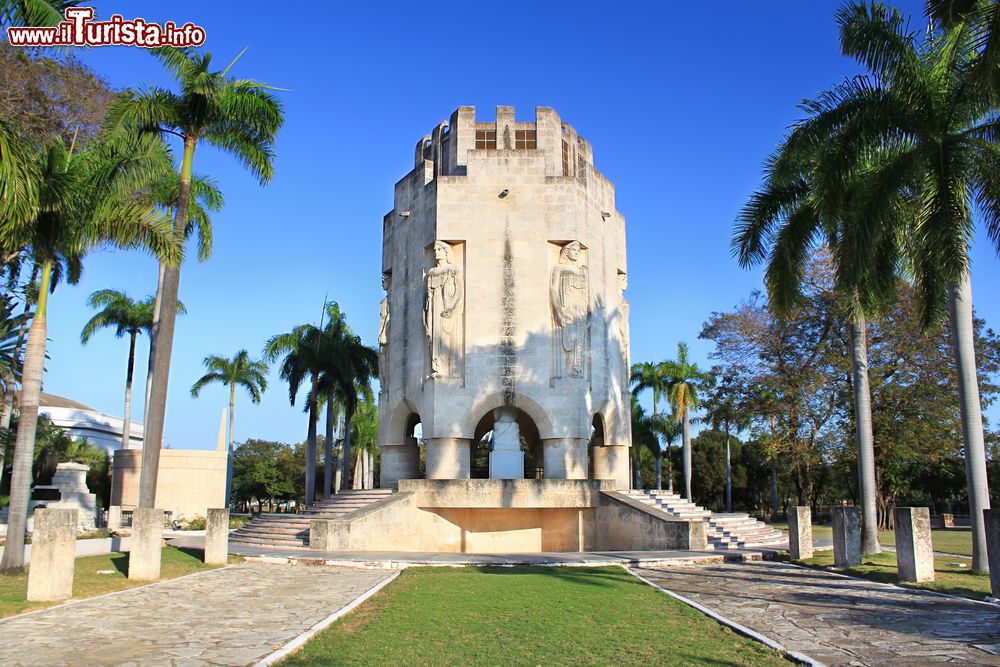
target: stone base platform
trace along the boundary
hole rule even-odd
[[[460,480],[400,480],[397,493],[336,519],[315,518],[310,522],[309,546],[323,552],[359,552],[382,551],[399,552],[519,554],[534,553],[578,553],[598,551],[656,551],[673,550],[696,551],[708,548],[704,521],[672,518],[615,489],[616,483],[609,480],[504,480],[468,479]]]

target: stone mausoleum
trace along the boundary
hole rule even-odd
[[[497,107],[495,120],[477,120],[475,107],[461,107],[416,144],[413,170],[395,185],[394,209],[384,217],[382,275],[386,295],[381,307],[381,381],[379,438],[382,488],[397,487],[400,479],[490,479],[613,480],[615,487],[628,488],[630,436],[627,279],[625,221],[616,209],[614,186],[595,168],[592,146],[550,108],[538,107],[533,121],[517,121],[513,107]],[[422,464],[417,437],[422,437],[425,452]]]

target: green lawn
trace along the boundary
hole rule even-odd
[[[73,592],[74,599],[80,599],[141,585],[145,583],[127,580],[127,553],[113,553],[76,559]],[[57,604],[56,602],[27,602],[26,597],[28,574],[24,573],[16,576],[0,576],[0,618]],[[166,546],[162,551],[161,566],[161,579],[168,579],[204,570],[213,569],[218,566],[206,566],[202,561],[202,552],[197,550],[184,550]],[[112,570],[113,574],[97,574],[98,571]],[[240,559],[230,556],[231,561]]]
[[[405,570],[396,581],[283,661],[282,665],[388,665],[607,665],[630,664],[711,665],[771,665],[788,664],[778,653],[742,636],[648,586],[618,568],[522,567],[514,568],[413,568]]]
[[[920,588],[969,597],[979,600],[990,593],[989,575],[972,573],[968,568],[970,561],[948,557],[936,557],[935,562],[935,581],[921,584],[899,584],[906,587]],[[848,574],[886,583],[898,583],[896,553],[884,552],[880,554],[863,557],[861,566],[844,571]],[[805,565],[824,568],[833,565],[833,551],[825,551],[816,553],[814,558],[801,562]],[[963,563],[965,568],[956,567],[951,563]]]
[[[932,531],[932,541],[935,551],[952,554],[971,556],[972,552],[971,532],[967,530],[953,529],[938,529]],[[813,524],[813,538],[821,538],[832,539],[832,526],[826,525]],[[884,546],[895,546],[895,531],[879,531],[879,541]],[[781,522],[770,524],[783,531],[788,532],[787,523]]]

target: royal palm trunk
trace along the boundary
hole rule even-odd
[[[725,470],[726,476],[725,481],[726,511],[732,513],[732,487],[731,452],[729,426],[728,421],[725,426],[726,445],[725,446]]]
[[[158,323],[153,338],[155,342],[155,353],[144,442],[140,483],[139,508],[154,508],[155,504],[159,459],[165,423],[165,410],[179,289],[180,267],[176,268],[164,267],[163,276],[163,285]],[[173,229],[177,240],[183,239],[189,198],[196,139],[188,135],[186,139],[181,168],[179,193]]]
[[[0,563],[0,573],[11,574],[21,571],[24,566],[24,539],[32,476],[32,466],[39,404],[47,338],[46,310],[52,267],[51,261],[46,260],[42,267],[37,309],[29,333],[21,386],[20,415],[13,459],[6,543]]]
[[[309,401],[309,423],[307,435],[305,494],[305,503],[307,507],[313,504],[315,497],[315,486],[316,442],[318,415],[317,405],[318,375],[313,373],[312,382],[312,388]]]
[[[851,354],[858,462],[859,487],[862,507],[862,553],[867,554],[875,554],[881,551],[878,539],[878,526],[874,453],[866,337],[866,322],[864,318],[860,318],[851,324]]]
[[[683,414],[683,429],[682,433],[683,441],[683,469],[686,499],[691,503],[692,497],[691,481],[692,471],[692,454],[691,449],[690,426],[689,411],[685,408]]]
[[[154,302],[152,325],[150,329],[150,339],[146,381],[145,386],[143,423],[144,429],[148,421],[148,413],[150,402],[150,397],[155,359],[156,336],[159,328],[160,309],[162,301],[162,297],[165,267],[161,261],[158,270],[158,279],[156,292]]]
[[[130,440],[131,426],[131,395],[134,371],[135,353],[136,340],[138,332],[134,330],[130,332],[130,343],[125,392],[123,424],[122,431],[122,449],[129,449],[131,444]]]
[[[324,479],[323,498],[329,498],[332,496],[333,484],[333,448],[334,426],[334,403],[332,393],[329,393],[326,398],[325,442],[324,459]]]
[[[342,490],[348,490],[352,488],[351,485],[351,436],[352,434],[351,421],[353,414],[353,406],[347,405],[345,412],[345,420],[344,424],[345,428],[344,436],[341,485]]]
[[[982,417],[975,354],[971,280],[967,271],[960,281],[949,285],[949,302],[953,350],[956,362],[957,381],[959,392],[965,464],[966,468],[973,553],[972,570],[985,573],[989,570],[983,510],[990,508]]]

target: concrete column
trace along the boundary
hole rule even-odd
[[[122,510],[121,506],[111,505],[108,510],[107,526],[107,530],[112,531],[121,529],[122,523]]]
[[[606,479],[614,481],[616,489],[629,489],[629,446],[617,446],[607,445],[593,447],[591,451],[594,458],[594,478],[599,480]]]
[[[380,452],[380,488],[396,488],[400,479],[419,479],[419,449],[415,441],[410,445],[382,445]]]
[[[808,506],[789,507],[788,521],[789,537],[789,553],[792,560],[803,560],[811,558],[814,552],[812,537],[811,511]]]
[[[543,450],[543,463],[545,479],[587,479],[588,468],[587,455],[588,440],[580,438],[552,438],[542,440]]]
[[[34,514],[34,531],[32,535],[32,547],[28,578],[27,601],[52,601],[69,599],[72,595],[75,561],[75,548],[79,513],[77,509],[37,509]]]
[[[929,510],[925,507],[894,507],[894,519],[898,573],[899,580],[905,582],[926,582],[935,580],[932,540]]]
[[[456,438],[431,438],[426,441],[426,479],[470,479],[471,459],[470,439]]]
[[[132,580],[153,581],[159,579],[160,575],[163,524],[164,520],[164,510],[152,508],[136,508],[133,513],[131,545],[128,564],[128,578]]]
[[[986,534],[988,559],[991,587],[993,597],[1000,598],[1000,509],[986,509],[984,513],[984,518]]]
[[[224,565],[228,563],[229,512],[226,508],[208,508],[207,513],[204,559],[205,564],[216,565]]]
[[[834,566],[838,568],[847,568],[861,565],[861,509],[857,507],[839,507],[832,510],[833,524]]]

